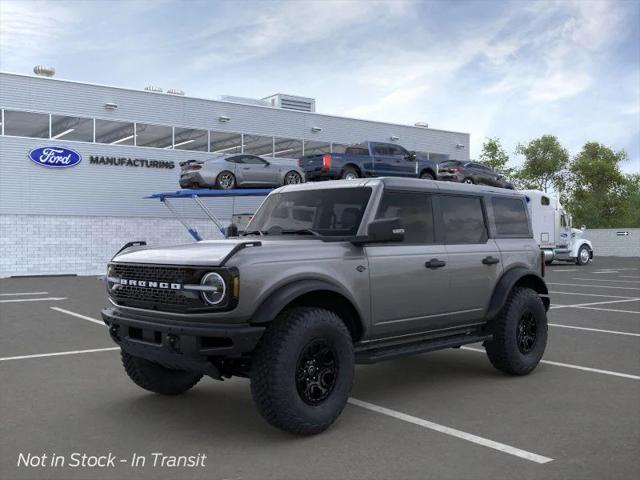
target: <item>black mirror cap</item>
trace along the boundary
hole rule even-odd
[[[366,243],[382,242],[400,242],[404,240],[405,230],[401,223],[400,219],[397,216],[392,218],[383,218],[374,220],[368,224],[368,233]]]
[[[225,230],[225,238],[238,237],[239,235],[238,226],[234,223],[230,223]]]

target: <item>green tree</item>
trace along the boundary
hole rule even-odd
[[[525,144],[519,144],[516,149],[516,153],[523,155],[525,159],[522,167],[516,174],[518,186],[522,188],[531,188],[547,192],[552,186],[557,193],[562,194],[566,187],[566,170],[569,163],[569,154],[554,135],[544,135]]]
[[[498,137],[487,137],[482,147],[482,151],[479,157],[480,161],[485,165],[490,167],[502,175],[509,178],[513,176],[514,170],[513,168],[507,166],[509,161],[509,157],[502,145]]]
[[[634,222],[633,217],[638,215],[631,207],[632,201],[638,194],[640,180],[633,176],[626,177],[621,171],[619,164],[628,158],[624,150],[614,151],[610,148],[597,142],[587,142],[579,153],[573,159],[570,166],[570,182],[568,206],[574,218],[574,224],[585,224],[593,228],[598,227],[602,228],[628,226]]]

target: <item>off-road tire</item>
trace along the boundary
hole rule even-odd
[[[345,167],[342,172],[341,174],[341,178],[344,179],[355,179],[360,178],[360,175],[356,169],[352,167]]]
[[[156,363],[134,356],[122,351],[121,354],[122,362],[125,370],[130,379],[136,384],[142,388],[152,392],[164,395],[179,395],[194,387],[203,376],[197,373],[168,369]]]
[[[526,288],[515,287],[511,292],[503,308],[496,318],[490,322],[491,332],[493,336],[491,340],[486,342],[486,352],[493,366],[499,370],[514,375],[526,375],[535,369],[542,357],[546,348],[548,326],[545,308],[543,302],[534,290]],[[535,323],[536,337],[530,351],[523,353],[518,346],[518,330],[522,319],[530,312]]]
[[[284,311],[271,323],[262,337],[253,357],[250,377],[252,395],[259,412],[271,425],[288,432],[303,435],[317,434],[328,428],[341,413],[347,401],[352,385],[354,370],[353,342],[349,332],[343,322],[335,313],[321,308],[311,307],[295,307]],[[318,340],[327,342],[331,347],[335,356],[337,367],[334,384],[327,397],[319,403],[314,405],[306,403],[298,389],[297,381],[301,359],[308,346]]]
[[[435,178],[433,174],[429,172],[422,172],[420,176],[421,179],[434,180],[435,180]]]
[[[589,254],[589,258],[585,261],[582,260],[582,252],[586,250],[588,252],[589,252],[589,248],[585,245],[583,245],[579,248],[578,253],[576,259],[576,265],[582,266],[588,264],[590,260],[590,256]]]

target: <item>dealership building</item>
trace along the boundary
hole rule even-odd
[[[87,275],[102,274],[110,257],[127,241],[145,240],[150,246],[192,242],[191,236],[160,201],[144,198],[154,193],[178,190],[179,162],[191,159],[205,160],[218,153],[245,153],[294,159],[307,154],[344,151],[345,146],[366,140],[397,143],[410,150],[427,152],[435,158],[469,159],[469,134],[433,129],[422,123],[411,126],[340,117],[315,113],[315,99],[279,94],[262,99],[223,97],[214,100],[190,97],[179,90],[162,90],[153,86],[138,90],[83,83],[52,78],[53,71],[45,67],[36,67],[34,76],[0,73],[0,248],[0,277],[27,275],[69,274]],[[206,199],[206,205],[221,219],[228,221],[233,213],[252,213],[264,198],[258,197]],[[174,202],[179,214],[189,219],[205,239],[221,236],[214,224],[188,200]],[[42,157],[59,150],[76,152],[65,168],[45,166],[32,159],[34,150]]]

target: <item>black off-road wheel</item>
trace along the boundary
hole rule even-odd
[[[328,428],[341,413],[347,401],[352,385],[354,369],[353,343],[349,332],[340,318],[334,312],[314,307],[296,307],[282,312],[270,325],[263,336],[253,357],[250,377],[252,395],[259,412],[271,425],[288,432],[303,435],[317,434]]]
[[[197,373],[168,369],[156,363],[134,356],[122,351],[121,353],[122,363],[127,374],[132,381],[143,389],[156,393],[164,395],[179,395],[194,387],[203,376]]]
[[[525,375],[533,371],[540,361],[546,348],[548,326],[544,303],[533,289],[516,287],[512,290],[506,303],[500,313],[490,324],[493,336],[491,340],[486,343],[486,352],[493,366],[501,371],[514,375]]]

